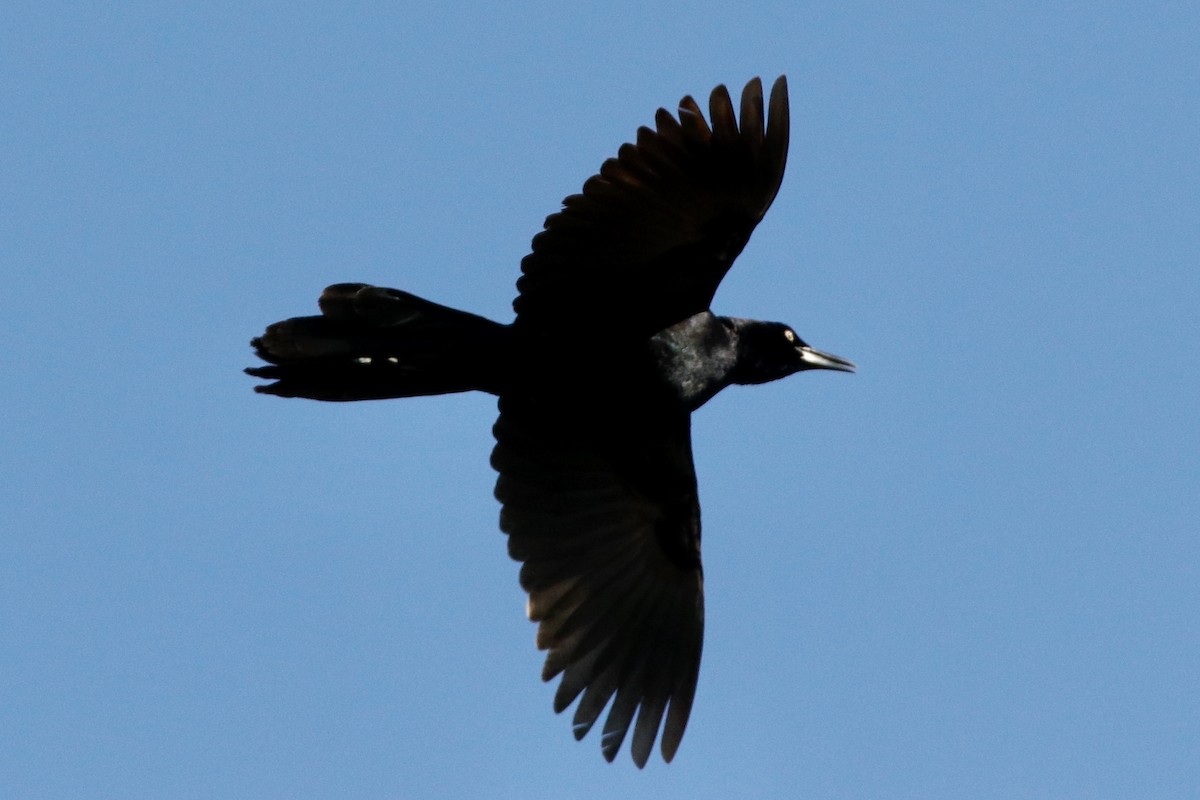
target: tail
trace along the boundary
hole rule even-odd
[[[254,387],[259,393],[333,401],[344,401],[406,397],[478,390],[499,394],[509,327],[475,315],[438,305],[398,290],[351,283],[329,286],[320,297],[321,316],[297,317],[272,324],[251,343],[259,357],[271,365],[245,369],[248,374],[275,382]]]

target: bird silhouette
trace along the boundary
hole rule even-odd
[[[724,85],[711,92],[708,121],[692,97],[683,98],[676,117],[660,108],[653,128],[644,127],[550,216],[522,262],[513,323],[502,324],[392,289],[351,282],[329,286],[319,298],[320,315],[277,321],[251,344],[267,365],[245,371],[273,382],[254,387],[264,394],[332,401],[394,398],[478,390],[499,396],[492,460],[509,554],[521,563],[520,584],[528,594],[527,615],[538,624],[537,647],[547,651],[542,678],[562,677],[553,700],[556,713],[577,701],[572,728],[580,740],[609,708],[601,738],[602,754],[611,762],[632,727],[631,755],[639,768],[645,764],[661,729],[661,756],[669,762],[679,747],[692,707],[701,657],[704,615],[700,514],[690,435],[690,414],[728,385],[765,383],[808,369],[855,371],[852,362],[809,347],[788,325],[715,315],[709,308],[718,285],[775,198],[784,173],[790,133],[786,79],[773,84],[765,122],[762,83],[754,78],[741,92],[740,115]]]

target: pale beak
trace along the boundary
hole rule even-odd
[[[851,372],[856,372],[856,367],[853,362],[831,354],[819,351],[806,345],[798,348],[801,360],[804,365],[803,369],[822,369]]]

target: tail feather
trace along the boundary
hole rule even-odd
[[[401,291],[362,284],[339,284],[326,288],[319,301],[322,315],[287,319],[271,325],[250,343],[268,366],[246,368],[248,374],[275,382],[254,387],[258,392],[280,396],[339,401],[392,398],[481,390],[498,395],[509,327],[469,313],[442,306]]]

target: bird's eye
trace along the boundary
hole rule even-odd
[[[796,335],[793,331],[789,329],[784,329],[784,335],[785,339],[790,343],[794,343],[797,339]]]

